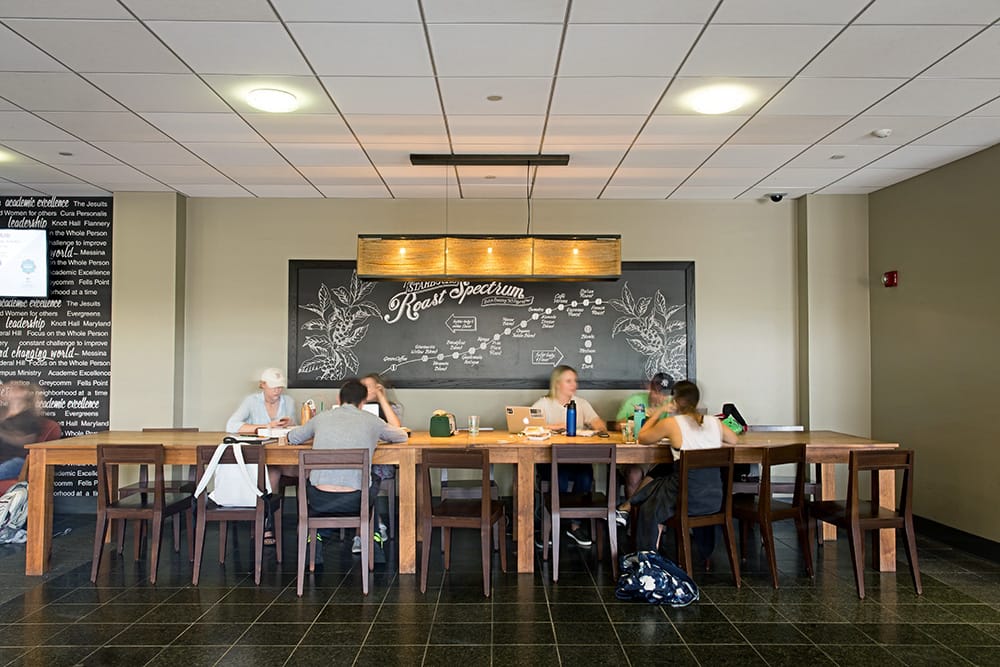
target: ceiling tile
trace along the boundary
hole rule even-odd
[[[170,192],[176,191],[172,186],[167,185],[150,180],[119,183],[115,182],[101,182],[97,184],[112,192],[155,192],[157,191]]]
[[[637,145],[658,144],[721,144],[747,121],[747,117],[726,115],[694,115],[688,116],[655,114],[649,121],[636,141]]]
[[[853,169],[859,168],[881,157],[896,147],[887,144],[879,145],[852,145],[818,144],[806,150],[788,164],[788,168],[796,169],[800,168]],[[831,159],[832,155],[840,155],[844,157],[837,159]]]
[[[176,141],[185,142],[193,141],[216,142],[232,142],[237,141],[258,142],[260,138],[239,115],[232,113],[143,113],[142,116]]]
[[[775,169],[794,157],[808,147],[804,145],[724,145],[705,164],[705,168],[747,168],[758,167],[770,169]]]
[[[672,0],[668,3],[661,0],[631,0],[627,2],[609,2],[605,0],[574,0],[569,23],[703,23],[707,21],[712,11],[718,3],[716,0]]]
[[[951,54],[947,56],[928,70],[924,75],[939,77],[1000,77],[1000,26],[993,26],[980,34]],[[951,7],[953,3],[948,3],[946,7]]]
[[[605,115],[648,115],[665,89],[668,79],[662,78],[623,77],[613,78],[572,78],[560,77],[557,81],[551,111],[556,114]]]
[[[0,194],[6,195],[39,194],[45,194],[40,190],[35,190],[26,186],[18,184],[13,182],[0,179]]]
[[[376,144],[398,144],[403,145],[448,143],[443,117],[438,115],[409,116],[391,115],[347,115],[347,121],[358,136],[363,145]]]
[[[836,183],[840,186],[856,186],[883,187],[903,181],[923,173],[922,169],[883,169],[871,167],[849,174]]]
[[[270,166],[287,167],[287,161],[267,143],[260,141],[255,143],[247,142],[185,142],[186,147],[195,153],[207,162],[217,167],[242,166]]]
[[[748,95],[748,101],[736,111],[741,115],[752,115],[789,80],[785,77],[750,77],[736,78],[714,77],[678,77],[673,81],[656,110],[656,114],[674,114],[679,115],[700,113],[692,109],[690,95],[707,87],[719,85],[736,86],[745,90]]]
[[[486,182],[471,183],[463,179],[462,188],[462,195],[464,199],[519,199],[524,200],[526,197],[526,191],[525,184],[513,185],[498,184],[492,181]],[[595,192],[590,198],[596,195]]]
[[[18,107],[11,103],[1,98],[0,99],[0,111],[14,111],[18,110]]]
[[[522,198],[525,192],[526,184],[531,170],[527,167],[515,166],[480,166],[460,166],[456,168],[460,179],[463,184],[470,183],[477,183],[484,186],[514,185],[521,188]],[[493,179],[487,179],[486,176],[493,176]]]
[[[750,120],[730,141],[736,144],[809,144],[814,143],[849,119],[845,116],[796,116],[758,115]]]
[[[912,77],[976,32],[974,27],[958,26],[850,26],[803,71],[805,76],[857,77]]]
[[[35,183],[77,183],[78,179],[62,170],[25,158],[14,161],[0,162],[0,177],[8,180],[26,184]]]
[[[763,108],[762,113],[784,115],[854,115],[865,109],[906,82],[906,79],[874,78],[861,79],[853,78],[808,78],[800,77],[793,80]]]
[[[308,184],[292,184],[290,185],[248,185],[248,189],[258,197],[287,198],[315,198],[318,194],[318,189]]]
[[[266,166],[255,165],[250,166],[221,165],[220,170],[234,180],[245,187],[256,185],[303,185],[308,184],[299,172],[287,164],[279,165],[278,164]]]
[[[570,154],[570,167],[597,167],[612,168],[618,165],[625,153],[629,143],[624,143],[616,145],[592,145],[546,143],[543,153]]]
[[[289,23],[288,27],[318,75],[361,76],[412,76],[425,77],[433,75],[423,27],[417,24],[369,23]]]
[[[691,186],[685,185],[678,188],[671,193],[669,198],[672,200],[677,199],[692,199],[699,200],[722,199],[734,199],[743,192],[744,188],[740,186]]]
[[[424,13],[428,23],[490,23],[494,22],[507,23],[563,23],[566,11],[567,0],[506,0],[502,2],[454,2],[454,0],[423,0]]]
[[[316,186],[328,185],[353,186],[377,186],[382,187],[378,172],[370,166],[342,167],[303,167],[299,169],[303,176]]]
[[[817,192],[817,194],[830,195],[854,195],[869,194],[883,188],[879,187],[851,186],[843,186],[838,183],[822,189]]]
[[[963,117],[958,119],[918,140],[916,143],[922,145],[953,146],[990,146],[1000,142],[1000,117],[992,116],[984,117]]]
[[[36,71],[46,71],[55,72],[66,70],[63,66],[51,57],[5,26],[0,25],[0,70],[25,72]]]
[[[612,184],[607,187],[601,195],[600,199],[655,199],[660,200],[665,199],[673,191],[676,186],[625,186]]]
[[[545,115],[552,86],[552,78],[441,78],[439,82],[445,110],[449,114],[524,115]],[[503,98],[498,101],[490,101],[486,97],[498,95]]]
[[[146,24],[155,32],[196,72],[202,74],[304,75],[311,74],[306,63],[281,24],[275,22],[151,21]]]
[[[142,20],[163,20],[196,21],[208,20],[223,21],[276,21],[277,18],[266,0],[213,0],[209,3],[202,0],[173,0],[166,2],[159,0],[122,0],[125,5]]]
[[[428,115],[441,113],[441,107],[433,77],[323,77],[323,83],[341,111],[345,114],[397,114]]]
[[[622,116],[573,115],[550,115],[545,133],[545,146],[551,144],[608,144],[626,146],[632,142],[645,119],[641,115]]]
[[[695,172],[685,181],[685,185],[698,186],[751,186],[766,175],[772,170],[766,167],[740,168],[707,168],[703,167]]]
[[[248,113],[241,116],[248,122],[269,142],[287,142],[350,143],[356,142],[340,114],[298,114]]]
[[[143,166],[143,171],[155,178],[176,187],[196,184],[207,185],[231,185],[233,181],[214,168],[200,163],[196,165],[181,165]]]
[[[495,144],[485,144],[461,142],[455,143],[455,152],[468,153],[499,153],[514,154],[537,153],[539,144],[537,140],[533,140],[529,135],[524,137],[511,137],[509,141],[501,145]]]
[[[446,77],[538,77],[553,76],[562,30],[561,25],[517,24],[437,24],[428,27],[438,75]]]
[[[322,192],[324,196],[331,198],[390,198],[389,191],[382,185],[356,185],[350,186],[317,184],[316,187]]]
[[[541,142],[542,129],[544,124],[545,116],[465,116],[458,115],[447,118],[453,144],[457,151],[460,146],[475,144],[494,144],[501,147],[513,143],[529,143],[535,146],[532,152],[537,152]]]
[[[399,199],[426,198],[444,199],[445,195],[445,188],[443,184],[441,185],[391,185],[390,187],[394,198]]]
[[[104,196],[110,193],[104,189],[84,183],[76,182],[74,183],[33,183],[29,186],[51,196]]]
[[[870,0],[838,0],[834,3],[827,0],[755,0],[751,2],[723,2],[713,18],[713,23],[756,24],[847,24]]]
[[[63,129],[86,141],[165,141],[169,139],[140,117],[128,112],[46,112],[39,115],[49,120]]]
[[[201,185],[195,184],[184,184],[177,189],[188,197],[252,197],[253,194],[238,185],[228,182],[224,184]]]
[[[670,146],[649,144],[651,145],[633,146],[622,164],[623,168],[664,167],[670,168],[681,167],[691,169],[699,166],[718,147],[714,145],[690,145]]]
[[[77,72],[132,72],[155,73],[187,73],[187,67],[138,21],[74,20],[34,20],[20,19],[8,21],[9,26],[30,41]]]
[[[46,120],[24,111],[16,111],[0,111],[0,140],[38,140],[71,141],[74,138]]]
[[[11,18],[15,17],[32,18],[110,19],[132,19],[131,15],[115,0],[90,0],[83,2],[76,0],[46,0],[42,3],[37,0],[5,0],[0,7],[0,18]]]
[[[410,22],[419,23],[421,20],[418,3],[408,0],[380,0],[376,3],[369,0],[338,0],[334,3],[327,0],[272,0],[273,4],[285,21],[364,22]]]
[[[228,107],[211,88],[206,85],[194,74],[167,74],[99,73],[86,75],[88,80],[131,110],[139,112],[221,112],[228,111]]]
[[[951,117],[919,116],[887,116],[865,115],[854,118],[835,131],[821,142],[825,144],[874,145],[902,145],[950,121]],[[885,138],[874,137],[872,131],[884,128],[892,129],[892,134]]]
[[[896,92],[867,111],[867,113],[882,115],[958,116],[996,97],[1000,92],[1000,79],[954,79],[916,78]]]
[[[251,91],[258,89],[276,89],[290,93],[295,96],[299,106],[294,113],[336,113],[322,85],[313,76],[276,76],[205,75],[204,79],[209,86],[239,113],[256,113],[260,111],[250,105],[246,98]]]
[[[448,178],[451,189],[456,187],[451,170],[440,166],[417,166],[405,165],[403,166],[388,166],[379,168],[379,173],[392,188],[397,185],[431,185],[436,186],[440,185],[443,189],[445,185],[445,179]]]
[[[754,187],[744,192],[738,199],[741,200],[756,200],[769,205],[774,205],[774,203],[769,201],[769,196],[774,190],[766,187]],[[784,195],[784,206],[791,206],[793,201],[799,197],[813,193],[816,189],[812,187],[783,187],[782,191]]]
[[[980,150],[979,146],[937,146],[909,145],[900,147],[877,161],[871,166],[879,168],[902,168],[933,169],[948,163],[958,160]]]
[[[1000,96],[989,103],[984,105],[973,111],[969,112],[969,116],[1000,116]]]
[[[587,185],[565,184],[543,185],[537,185],[532,193],[532,198],[537,199],[580,199],[591,200],[596,198],[600,193],[603,186],[595,185]]]
[[[73,73],[40,73],[0,72],[0,90],[5,98],[28,110],[35,111],[109,111],[122,110],[120,105],[86,81]]]
[[[693,24],[681,25],[649,24],[645,25],[624,25],[574,24],[567,30],[559,67],[559,76],[672,76],[697,37],[702,26]]]
[[[940,0],[878,0],[862,14],[856,22],[860,24],[922,24],[929,25],[970,24],[987,25],[1000,18],[1000,11],[995,0],[963,0],[959,2],[940,2]]]
[[[840,169],[798,168],[786,167],[761,180],[759,187],[766,190],[788,192],[795,188],[803,188],[813,190],[823,187],[852,172],[851,168]]]
[[[369,159],[357,144],[335,143],[278,143],[273,145],[290,163],[298,167],[307,166],[335,166],[339,167],[366,166],[370,165]]]
[[[615,173],[614,165],[598,167],[576,166],[570,165],[568,166],[542,166],[537,169],[535,184],[536,189],[539,185],[550,186],[574,186],[578,185],[595,186],[601,189]]]
[[[118,160],[89,144],[78,141],[3,141],[4,145],[10,149],[19,152],[42,162],[54,165],[86,165],[119,164]],[[61,155],[61,153],[71,153],[71,155]]]
[[[616,171],[610,185],[615,186],[626,185],[648,187],[675,187],[681,184],[692,172],[692,168],[648,168],[622,167]]]
[[[109,183],[154,183],[153,179],[130,166],[118,164],[119,165],[64,165],[60,167],[67,172],[83,180],[89,181],[98,185],[105,186]]]
[[[112,142],[98,142],[94,145],[126,163],[138,166],[147,165],[203,165],[202,160],[180,145],[172,142]]]
[[[385,167],[402,167],[410,165],[410,155],[415,152],[430,153],[451,153],[450,149],[446,141],[438,144],[398,145],[374,144],[366,145],[366,151],[374,164],[380,168]]]
[[[746,77],[792,76],[837,33],[837,26],[723,25],[709,25],[680,72],[685,76],[711,76]]]

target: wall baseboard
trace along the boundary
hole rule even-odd
[[[995,541],[972,534],[923,517],[914,515],[914,526],[917,532],[973,554],[1000,563],[1000,542]]]

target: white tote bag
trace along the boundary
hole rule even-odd
[[[206,488],[210,480],[214,479],[214,488],[208,497],[220,507],[255,507],[258,498],[265,494],[256,486],[257,464],[253,463],[249,464],[245,463],[241,444],[237,442],[224,442],[218,445],[202,477],[199,481],[194,496],[198,497]],[[226,450],[231,447],[237,464],[220,464],[219,462]],[[264,476],[266,492],[271,493],[270,481],[265,467]]]

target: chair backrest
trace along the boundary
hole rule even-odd
[[[164,486],[163,464],[164,460],[164,450],[162,444],[137,444],[133,445],[101,445],[97,446],[98,504],[99,508],[105,508],[114,502],[117,489],[111,486],[111,468],[122,465],[152,466],[154,473],[154,508],[162,509]]]
[[[617,490],[616,469],[616,445],[607,445],[587,444],[585,445],[552,445],[551,450],[552,461],[551,470],[551,483],[553,509],[558,512],[560,505],[560,500],[558,490],[559,466],[571,464],[598,465],[608,465],[608,485],[607,496],[610,510],[616,505]]]
[[[852,450],[849,457],[847,511],[850,516],[859,516],[860,498],[860,472],[869,472],[871,476],[870,482],[872,507],[873,511],[877,510],[880,488],[878,471],[893,471],[902,472],[901,492],[899,506],[892,508],[904,515],[912,506],[912,477],[914,461],[914,450],[896,449],[894,450]]]
[[[735,450],[732,446],[719,448],[705,449],[682,450],[679,462],[679,490],[677,502],[677,513],[682,516],[688,515],[689,509],[689,492],[690,472],[705,469],[718,469],[721,473],[722,495],[722,504],[718,512],[731,513],[732,501],[733,471]]]
[[[767,512],[770,507],[772,495],[771,485],[773,466],[792,464],[796,466],[792,505],[800,508],[804,502],[804,492],[806,469],[806,445],[802,443],[781,446],[765,448],[762,459],[760,480],[759,505],[762,512]]]
[[[299,513],[300,517],[308,517],[308,501],[306,487],[310,472],[314,470],[356,470],[360,472],[362,481],[361,488],[362,497],[360,507],[367,508],[369,503],[369,483],[365,483],[371,479],[370,464],[370,451],[366,448],[349,449],[302,450],[299,454],[297,490]]]
[[[804,432],[805,428],[801,425],[760,425],[752,424],[748,426],[747,430],[753,432]]]
[[[188,433],[200,431],[198,427],[144,427],[141,432],[183,432]]]
[[[465,469],[480,470],[482,474],[482,521],[488,521],[490,513],[490,498],[489,451],[485,449],[467,449],[463,450],[447,449],[430,449],[422,451],[421,460],[422,471],[420,481],[424,512],[433,515],[433,510],[431,494],[431,471],[435,469]]]
[[[241,443],[241,449],[245,464],[256,464],[256,478],[257,488],[266,492],[267,484],[266,459],[266,451],[264,445]],[[198,446],[196,451],[197,471],[197,479],[201,480],[217,448],[217,444],[207,446]],[[238,464],[231,448],[227,448],[220,459],[218,464]],[[199,504],[204,503],[208,494],[204,493],[198,496]],[[263,498],[259,497],[257,502],[263,502]]]

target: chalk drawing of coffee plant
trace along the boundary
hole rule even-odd
[[[365,299],[375,287],[375,283],[359,280],[355,271],[348,286],[328,287],[324,282],[318,290],[318,302],[298,306],[318,316],[302,324],[301,329],[312,333],[306,336],[303,346],[310,350],[314,355],[299,366],[298,373],[319,373],[318,380],[339,380],[358,373],[359,361],[352,349],[363,340],[370,326],[363,323],[371,317],[381,317],[381,312],[376,304]]]
[[[626,281],[620,299],[610,299],[610,305],[623,315],[616,320],[612,330],[612,337],[622,334],[631,348],[646,357],[644,368],[646,377],[650,378],[658,372],[668,372],[675,380],[687,377],[687,355],[686,322],[683,318],[672,319],[685,308],[683,304],[668,305],[662,293],[658,289],[654,296],[635,298]]]

